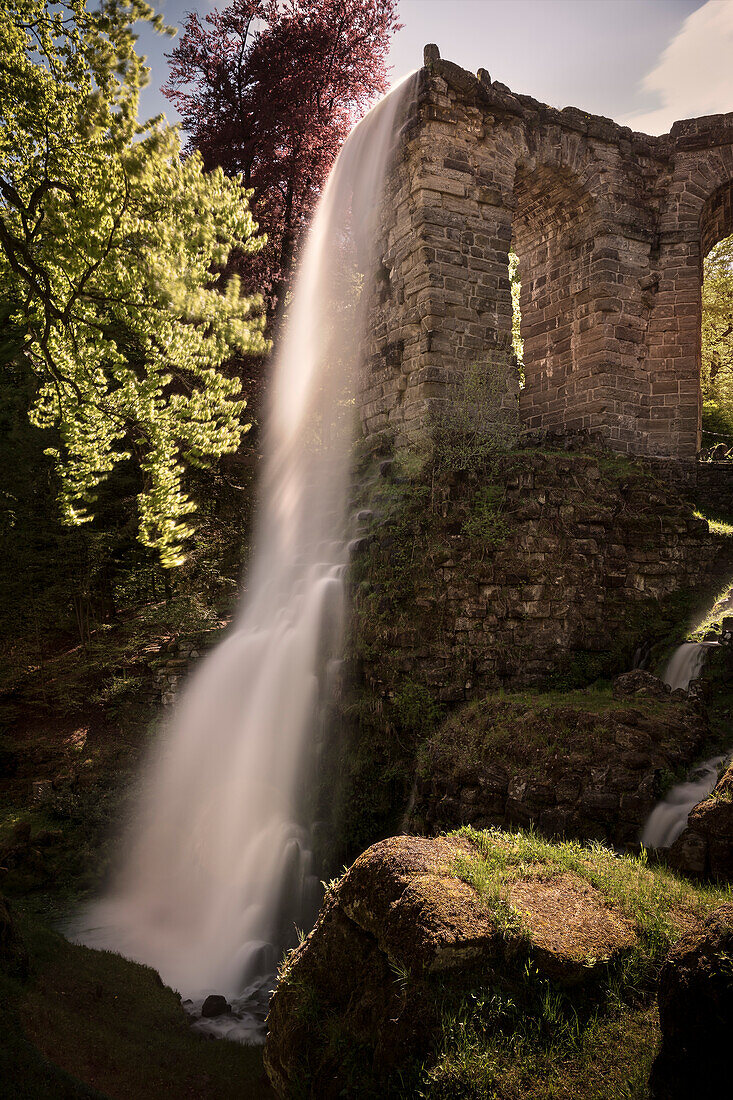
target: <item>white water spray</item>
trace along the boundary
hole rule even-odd
[[[718,756],[705,761],[692,772],[688,780],[674,786],[654,809],[645,824],[641,839],[642,845],[647,848],[669,848],[685,828],[691,810],[710,795],[718,780],[721,767],[725,760],[725,756]]]
[[[681,645],[675,650],[666,667],[663,678],[673,691],[679,689],[688,690],[691,682],[699,677],[706,659],[709,647],[703,643],[687,642]]]
[[[649,848],[669,848],[685,828],[691,810],[708,796],[716,785],[724,757],[716,756],[705,761],[693,770],[685,782],[675,785],[654,809],[645,823],[641,838],[642,846]],[[688,690],[692,681],[699,677],[708,653],[709,644],[688,642],[679,646],[672,655],[666,667],[663,678],[672,690]]]
[[[228,636],[201,665],[182,695],[173,721],[150,764],[122,868],[109,895],[87,912],[76,936],[92,946],[106,946],[156,967],[166,982],[194,999],[214,991],[234,998],[261,976],[272,976],[283,946],[292,939],[294,925],[312,922],[321,896],[311,857],[304,788],[330,668],[339,651],[342,622],[345,521],[360,325],[353,303],[359,285],[353,254],[368,255],[375,237],[378,210],[401,109],[413,87],[409,77],[376,106],[351,133],[332,170],[309,235],[274,370],[260,516],[246,599]]]

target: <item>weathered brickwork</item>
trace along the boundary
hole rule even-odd
[[[389,690],[412,678],[427,686],[441,702],[453,704],[498,687],[514,690],[548,682],[552,678],[566,686],[626,671],[638,646],[657,642],[676,626],[682,631],[704,590],[730,577],[733,557],[729,539],[713,535],[669,482],[649,477],[641,464],[610,456],[531,450],[514,452],[496,460],[491,473],[470,482],[459,476],[432,490],[407,528],[389,514],[390,487],[375,488],[364,544],[354,570],[352,639],[363,682]],[[485,531],[470,536],[487,484],[496,514],[493,540]],[[409,544],[412,561],[420,565],[410,573],[397,550]],[[696,592],[691,604],[674,603],[675,594]]]
[[[691,460],[700,448],[701,259],[714,243],[733,232],[733,114],[681,121],[664,137],[650,137],[571,107],[560,111],[508,90],[480,69],[477,78],[439,57],[437,48],[429,46],[384,202],[361,409],[366,434],[390,428],[406,438],[422,425],[431,401],[448,396],[455,373],[473,365],[504,371],[511,365],[511,303],[507,256],[512,245],[519,256],[526,383],[518,396],[519,417],[525,427],[599,432],[614,451]],[[506,406],[518,405],[509,385]]]
[[[697,464],[694,493],[687,494],[693,496],[696,504],[705,515],[725,518],[733,515],[733,463],[726,461],[718,462],[701,462]]]

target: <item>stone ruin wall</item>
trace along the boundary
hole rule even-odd
[[[367,435],[391,429],[405,442],[422,428],[431,403],[449,397],[451,384],[467,367],[512,372],[511,313],[508,255],[511,245],[519,255],[525,384],[518,394],[510,385],[504,402],[526,429],[597,432],[613,451],[665,459],[693,460],[700,447],[700,348],[702,257],[718,240],[733,232],[733,113],[675,123],[669,135],[653,138],[571,107],[560,111],[508,90],[480,69],[477,77],[440,58],[436,47],[426,47],[426,64],[417,77],[417,92],[403,129],[382,212],[381,239],[375,244],[376,289],[371,302],[368,351],[361,400],[362,422]]]

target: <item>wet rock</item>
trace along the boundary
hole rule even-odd
[[[350,558],[354,558],[365,552],[368,548],[372,541],[371,537],[364,536],[353,539],[348,543],[347,550]]]
[[[702,925],[682,938],[671,951],[661,971],[658,995],[662,1042],[661,1049],[652,1069],[650,1089],[653,1100],[689,1100],[693,1097],[724,1095],[726,1081],[730,1075],[729,1041],[733,1007],[733,903],[718,908]]]
[[[709,797],[693,808],[688,817],[687,825],[670,849],[668,858],[671,866],[679,872],[697,877],[711,878],[720,881],[733,881],[733,762],[728,768]]]
[[[202,1006],[201,1013],[202,1017],[211,1018],[231,1013],[231,1008],[225,997],[221,995],[215,995],[211,994],[205,999]]]

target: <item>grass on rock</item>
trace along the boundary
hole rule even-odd
[[[649,1072],[661,1038],[654,992],[659,968],[669,947],[687,926],[731,898],[730,889],[695,886],[658,867],[648,868],[645,858],[619,857],[600,846],[547,842],[533,832],[478,831],[467,827],[450,834],[468,839],[473,849],[457,859],[454,873],[474,887],[490,909],[500,930],[528,945],[529,957],[520,986],[481,985],[445,1002],[438,1042],[433,1055],[422,1065],[416,1094],[426,1100],[647,1100]],[[512,882],[543,880],[573,874],[598,890],[608,905],[622,912],[638,928],[638,945],[625,955],[587,992],[564,988],[541,976],[531,961],[531,933],[507,900]]]

